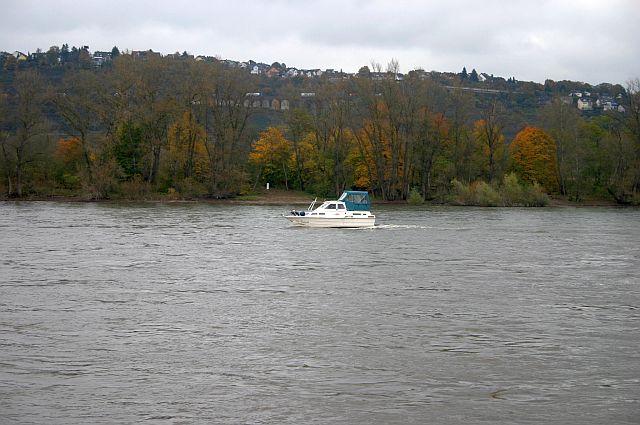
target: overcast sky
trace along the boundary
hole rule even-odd
[[[165,54],[178,51],[244,61],[251,59],[269,64],[276,61],[300,68],[342,69],[347,72],[354,72],[373,61],[384,66],[392,59],[398,59],[402,73],[417,68],[447,72],[460,72],[463,67],[507,78],[512,76],[519,80],[543,82],[547,78],[558,80],[568,79],[596,84],[603,82],[622,83],[640,76],[640,0],[469,0],[410,1],[348,0],[307,1],[303,0],[229,0],[223,1],[105,0],[3,0],[0,6],[0,50],[32,52],[39,48],[45,51],[52,45],[89,46],[90,50],[110,50],[115,45],[121,50],[154,50]]]

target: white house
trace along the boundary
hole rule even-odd
[[[12,55],[14,56],[17,61],[25,61],[29,58],[24,53],[17,51],[15,51]]]
[[[590,98],[579,98],[577,102],[577,108],[584,111],[587,110],[592,110],[593,106],[592,102]]]

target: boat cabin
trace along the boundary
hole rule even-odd
[[[344,202],[345,206],[348,211],[370,211],[370,202],[368,192],[364,191],[345,191],[338,200]]]
[[[346,206],[344,202],[334,201],[327,201],[322,204],[318,209],[329,210],[347,210]]]

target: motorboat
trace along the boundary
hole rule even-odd
[[[368,192],[364,191],[345,191],[338,200],[325,201],[315,209],[317,198],[312,202],[306,210],[299,211],[293,210],[285,216],[293,225],[313,227],[342,228],[348,228],[371,227],[375,225],[375,216],[370,211],[370,202]]]

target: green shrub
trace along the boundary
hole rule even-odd
[[[533,186],[527,186],[525,189],[525,194],[524,198],[525,200],[524,205],[531,207],[540,207],[545,206],[549,204],[549,196],[544,192],[542,188],[539,184],[535,182]]]
[[[500,195],[498,193],[492,186],[483,181],[472,184],[471,186],[474,193],[474,205],[489,207],[499,206],[501,203]]]
[[[502,205],[507,206],[517,206],[524,205],[524,188],[521,186],[515,173],[511,173],[504,176],[502,185],[500,189],[500,192],[502,200]]]
[[[94,162],[90,173],[87,169],[83,171],[82,188],[83,197],[92,200],[96,200],[109,199],[118,187],[118,182],[119,168],[114,158],[103,162]]]
[[[79,176],[67,173],[63,173],[60,180],[61,180],[61,185],[63,189],[77,190],[81,185],[81,179]]]
[[[412,188],[409,193],[409,195],[407,199],[408,204],[413,205],[421,205],[424,203],[424,199],[420,193],[416,188]]]
[[[134,200],[140,200],[147,199],[151,190],[150,184],[146,181],[140,175],[136,175],[130,180],[120,183],[120,191],[122,195],[125,199]]]
[[[549,202],[549,197],[537,183],[532,186],[521,184],[514,173],[505,176],[501,186],[497,189],[493,186],[483,181],[477,181],[467,185],[455,179],[451,182],[451,192],[450,203],[457,205],[467,205],[491,207],[500,206],[546,206]]]
[[[470,196],[469,195],[470,191],[468,186],[454,178],[451,182],[451,195],[450,202],[455,205],[468,205],[469,200]]]
[[[195,179],[189,177],[178,181],[175,184],[175,189],[183,198],[187,199],[200,197],[204,196],[207,192],[207,188],[205,184],[199,182]]]

